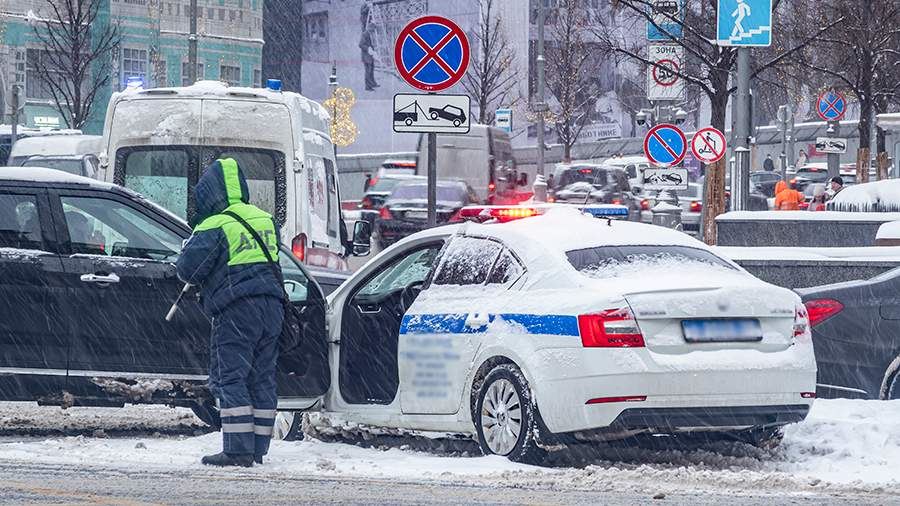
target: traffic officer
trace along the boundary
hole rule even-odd
[[[219,159],[204,171],[195,188],[196,225],[177,262],[177,272],[182,281],[199,286],[205,310],[212,318],[209,385],[219,404],[223,437],[223,452],[202,458],[203,465],[252,467],[254,461],[260,464],[269,447],[276,411],[276,375],[277,343],[284,317],[282,299],[284,292],[276,273],[259,244],[239,220],[222,213],[234,213],[252,227],[266,244],[272,258],[277,262],[278,232],[271,215],[250,204],[247,182],[235,159]]]

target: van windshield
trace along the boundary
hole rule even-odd
[[[116,155],[114,182],[136,191],[191,223],[195,207],[191,193],[203,170],[218,158],[234,158],[247,179],[251,203],[274,215],[279,223],[284,223],[286,213],[284,176],[285,166],[284,155],[280,152],[272,150],[232,147],[203,146],[137,146],[119,149]]]

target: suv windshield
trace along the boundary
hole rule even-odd
[[[717,267],[735,270],[732,265],[708,251],[702,249],[684,246],[673,246],[630,245],[626,246],[603,246],[570,251],[566,253],[569,261],[578,271],[595,278],[608,278],[652,268],[682,269],[686,266]]]
[[[251,203],[274,215],[279,223],[284,223],[286,212],[284,180],[285,163],[283,153],[272,150],[231,147],[174,146],[138,146],[119,149],[116,155],[114,182],[134,190],[179,216],[189,221],[195,209],[191,193],[203,170],[218,158],[234,158],[247,179]]]
[[[42,159],[30,159],[25,161],[21,166],[40,167],[54,169],[77,175],[85,175],[83,169],[83,161],[76,159],[55,159],[46,158]]]

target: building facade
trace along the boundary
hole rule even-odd
[[[102,2],[98,24],[112,23],[118,25],[121,35],[121,42],[111,66],[112,74],[107,85],[99,95],[88,122],[82,129],[87,133],[101,133],[107,101],[113,92],[124,88],[129,79],[141,81],[145,87],[176,86],[189,85],[188,40],[190,28],[190,0],[82,0]],[[224,81],[234,85],[251,86],[262,82],[263,14],[263,0],[198,0],[198,78]],[[0,110],[4,112],[3,123],[10,123],[12,85],[19,85],[23,91],[24,107],[19,123],[35,127],[66,127],[66,123],[46,89],[42,86],[34,64],[43,49],[34,27],[41,27],[39,19],[52,18],[48,0],[0,0]]]

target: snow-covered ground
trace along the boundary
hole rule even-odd
[[[498,483],[540,487],[575,487],[596,490],[645,490],[649,485],[666,494],[687,490],[744,493],[802,494],[809,493],[852,494],[890,494],[900,482],[900,401],[818,400],[806,422],[787,427],[784,443],[777,450],[765,451],[738,444],[717,443],[703,450],[684,451],[604,446],[582,447],[572,453],[579,466],[541,468],[512,463],[501,457],[468,457],[425,453],[401,447],[369,448],[320,441],[274,442],[267,464],[249,471],[263,475],[308,476],[449,481],[488,485]],[[142,433],[160,426],[160,421],[189,429],[196,423],[189,411],[157,407],[131,407],[108,417],[113,426],[135,425],[140,434],[123,437],[72,436],[68,437],[0,439],[0,462],[52,464],[79,467],[125,468],[175,472],[200,468],[199,457],[219,450],[219,434],[170,437]],[[15,426],[56,424],[62,418],[59,408],[22,408],[28,404],[0,403],[0,430],[7,432]],[[89,429],[105,428],[103,417],[93,419],[89,408],[81,408],[73,424],[86,424]]]

